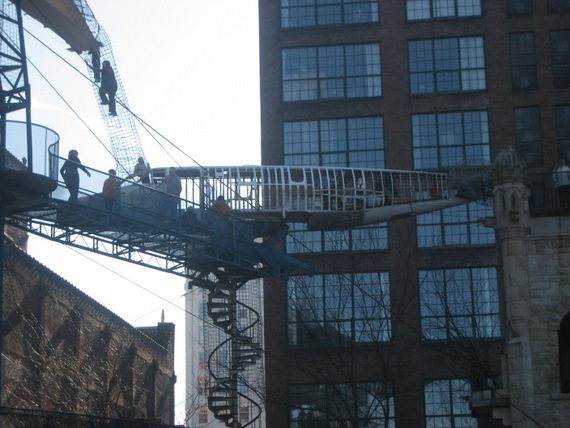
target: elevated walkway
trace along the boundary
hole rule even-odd
[[[32,145],[38,149],[34,157],[34,167],[26,166],[16,146],[7,145],[7,153],[17,152],[1,171],[0,201],[7,223],[52,240],[198,280],[212,274],[225,281],[237,276],[252,278],[273,276],[285,279],[293,269],[311,269],[273,247],[287,234],[287,222],[305,222],[310,230],[346,229],[434,211],[468,202],[486,191],[488,170],[482,167],[461,169],[454,175],[428,172],[322,167],[254,166],[185,167],[176,169],[184,187],[180,198],[174,198],[174,212],[169,207],[169,196],[162,181],[165,169],[154,169],[150,184],[118,178],[120,191],[110,210],[101,191],[108,174],[86,166],[90,174],[89,178],[80,170],[79,198],[76,203],[67,201],[69,193],[61,179],[59,170],[65,160],[58,156],[58,135],[46,128],[34,126],[34,134],[42,143]],[[232,215],[222,220],[212,217],[208,209],[218,196],[223,196],[233,211]],[[17,141],[12,135],[13,128],[18,128],[21,124],[7,122],[8,141]]]

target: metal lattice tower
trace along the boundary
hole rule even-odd
[[[113,155],[116,161],[116,171],[121,176],[127,176],[132,170],[139,157],[145,158],[133,115],[131,113],[125,90],[122,83],[110,40],[104,28],[98,23],[86,2],[82,0],[73,0],[82,13],[86,23],[94,36],[100,44],[99,52],[83,52],[81,56],[88,66],[89,74],[93,83],[92,88],[96,100],[108,134]],[[106,105],[100,104],[99,85],[95,80],[95,69],[105,60],[109,61],[114,71],[117,82],[117,91],[116,95],[117,105],[117,116],[110,116]],[[95,55],[97,61],[93,60]]]

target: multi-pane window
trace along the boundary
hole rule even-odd
[[[477,428],[480,426],[477,419],[472,417],[469,405],[469,398],[471,394],[471,387],[467,379],[441,379],[439,380],[432,380],[424,384],[424,400],[425,404],[426,428],[438,428],[442,427],[457,428]]]
[[[345,384],[331,383],[324,379],[322,384],[289,385],[289,428],[316,427],[339,427],[358,426],[395,428],[393,391],[390,383],[370,382],[359,382],[355,384]]]
[[[367,118],[337,119],[314,121],[285,122],[283,126],[284,154],[285,165],[311,165],[334,166],[342,167],[346,166],[368,168],[384,168],[384,150],[383,117],[369,117]]]
[[[287,238],[287,253],[297,253],[347,251],[365,251],[384,250],[388,248],[387,225],[383,223],[379,225],[365,226],[348,230],[326,231],[312,231],[306,230],[306,224],[302,223],[291,223],[289,227]]]
[[[436,113],[412,115],[413,153],[415,169],[420,170],[447,168],[462,164],[483,161],[490,161],[490,154],[488,120],[488,115],[486,111],[467,111],[463,112]]]
[[[472,37],[436,39],[408,41],[408,47],[410,82],[410,90],[412,94],[425,94],[441,92],[473,91],[486,89],[484,49],[483,37],[477,36]]]
[[[570,159],[570,105],[562,105],[556,107],[556,127],[558,147],[559,156],[566,159]]]
[[[481,16],[481,0],[406,0],[406,8],[407,18],[409,21],[416,20],[425,20],[464,17]]]
[[[341,46],[332,46],[297,48],[283,49],[282,54],[282,70],[283,98],[284,102],[340,98],[377,97],[382,96],[380,45],[376,43]]]
[[[541,139],[540,116],[538,107],[526,107],[522,108],[515,108],[514,112],[515,116],[515,131],[516,149],[524,158],[528,165],[538,165],[542,163],[542,146]]]
[[[493,245],[495,241],[494,229],[482,227],[475,221],[478,219],[493,216],[493,207],[484,205],[474,202],[431,213],[417,216],[417,233],[418,247],[423,248],[427,248],[451,246],[480,246]]]
[[[311,165],[370,168],[381,169],[385,167],[383,117],[367,117],[365,118],[337,119],[310,121],[285,122],[283,126],[284,165]],[[347,231],[307,231],[305,225],[292,223],[287,240],[287,252],[294,253],[334,251],[367,251],[387,248],[387,229],[386,224],[358,228]]]
[[[570,30],[563,30],[559,31],[551,31],[551,53],[553,72],[553,82],[555,87],[566,87],[570,86]]]
[[[533,33],[518,33],[510,35],[510,46],[511,68],[512,87],[515,89],[530,88],[537,88],[537,75]]]
[[[346,25],[378,22],[378,0],[281,0],[281,24],[282,28],[290,28],[329,25]]]
[[[387,272],[375,272],[373,273],[349,273],[291,277],[287,283],[289,319],[289,344],[297,346],[342,346],[357,343],[374,343],[390,341],[391,331],[389,277]]]
[[[496,338],[500,337],[499,301],[496,269],[492,267],[478,268],[452,269],[440,270],[425,270],[419,272],[419,277],[422,335],[426,340],[443,340]]]
[[[570,10],[570,0],[548,0],[548,12],[553,13],[558,13],[569,12]]]
[[[509,16],[527,15],[532,13],[532,0],[507,0],[507,12]]]

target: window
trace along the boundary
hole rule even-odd
[[[409,21],[416,20],[424,20],[450,18],[462,17],[481,16],[481,0],[406,0],[406,8],[407,18]]]
[[[511,75],[513,89],[532,88],[537,88],[537,75],[533,33],[510,34]]]
[[[307,253],[314,252],[318,253],[340,251],[367,251],[384,250],[388,248],[387,224],[383,223],[379,225],[365,226],[349,230],[327,231],[310,231],[306,230],[306,224],[302,223],[290,223],[288,234],[286,239],[287,245],[287,253]]]
[[[388,272],[379,273],[354,273],[291,277],[288,282],[289,334],[289,344],[299,346],[339,346],[357,343],[374,343],[390,341],[391,331],[389,279]]]
[[[515,108],[514,112],[515,116],[515,131],[516,149],[524,158],[528,165],[537,165],[542,164],[542,151],[539,107],[526,107],[524,108]]]
[[[482,37],[467,37],[443,39],[408,41],[408,47],[410,78],[410,90],[412,94],[425,94],[441,92],[473,91],[486,89],[484,46]]]
[[[507,12],[509,16],[527,15],[532,13],[532,0],[507,0]]]
[[[394,413],[394,400],[391,384],[376,382],[361,382],[354,384],[335,384],[327,382],[322,384],[294,385],[289,385],[289,427],[293,428],[325,426],[354,426],[355,421],[359,421],[361,426],[395,428]]]
[[[561,31],[551,31],[551,49],[553,72],[553,82],[555,87],[566,87],[570,86],[570,30],[565,30]]]
[[[281,0],[281,24],[282,28],[290,28],[327,25],[370,23],[378,22],[378,0]]]
[[[548,12],[553,13],[557,13],[570,12],[570,0],[548,0]]]
[[[491,206],[487,207],[475,202],[454,207],[431,213],[417,216],[417,233],[418,247],[423,248],[443,247],[452,246],[478,246],[493,245],[495,242],[495,234],[493,229],[482,227],[475,221],[478,219],[493,216],[493,209]]]
[[[570,314],[567,314],[562,320],[558,334],[559,354],[560,381],[561,385],[561,393],[570,393]]]
[[[282,53],[283,85],[283,100],[287,102],[339,98],[378,97],[382,95],[381,88],[380,44],[366,44],[364,45],[331,46],[284,49]]]
[[[477,268],[419,271],[419,278],[422,334],[426,340],[444,340],[468,338],[500,338],[499,303],[496,268]]]
[[[412,129],[414,168],[418,170],[424,170],[448,168],[470,161],[490,161],[490,155],[488,121],[487,111],[467,111],[459,112],[412,115]]]
[[[200,404],[199,407],[199,411],[198,422],[201,423],[208,423],[208,405],[206,404]]]
[[[556,106],[556,128],[558,145],[558,149],[560,157],[570,160],[570,105],[564,105],[560,106]]]
[[[434,380],[427,382],[424,386],[424,392],[426,423],[426,428],[437,428],[441,427],[460,428],[477,428],[480,426],[476,418],[471,417],[471,412],[469,408],[469,399],[471,392],[471,387],[466,379],[445,379],[441,380]]]
[[[316,121],[285,122],[283,126],[284,154],[285,165],[315,165],[344,167],[344,166],[381,169],[385,166],[383,127],[383,117],[369,117],[368,118],[336,119]]]

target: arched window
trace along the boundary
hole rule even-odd
[[[559,351],[560,383],[561,381],[561,393],[570,393],[570,314],[567,314],[563,319],[561,323],[558,335]]]

